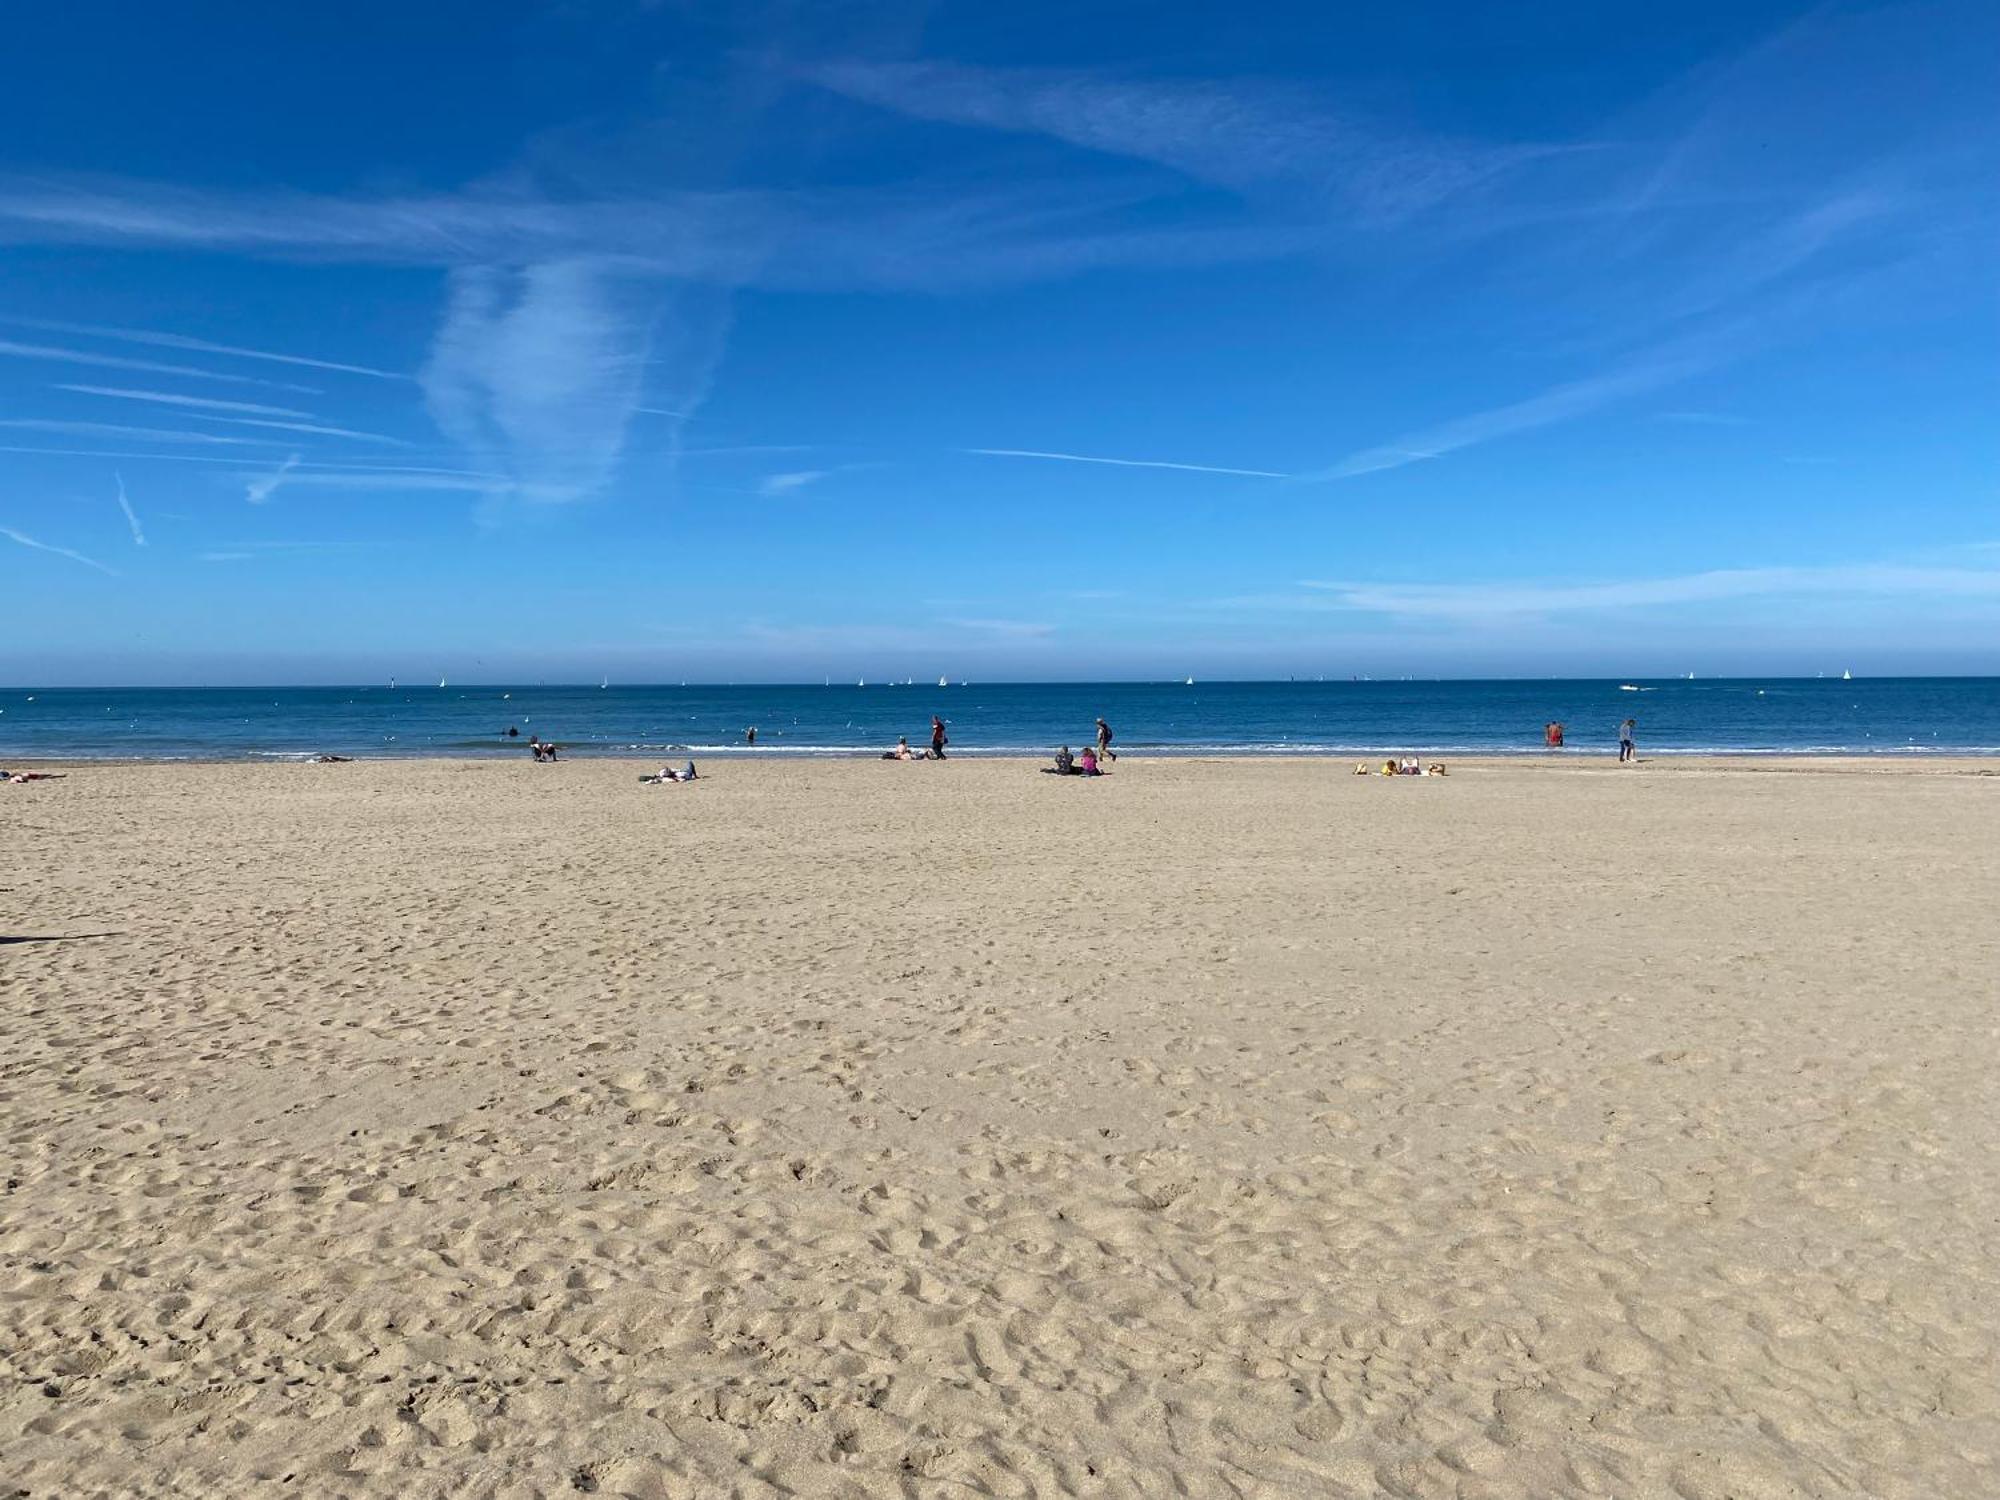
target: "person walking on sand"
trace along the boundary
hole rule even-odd
[[[945,724],[940,716],[933,715],[931,738],[931,757],[937,761],[945,758],[945,747],[948,742]]]
[[[1621,763],[1636,762],[1636,720],[1628,717],[1619,727],[1619,761]]]
[[[1104,718],[1100,717],[1095,720],[1097,759],[1101,761],[1115,761],[1117,757],[1115,752],[1110,748],[1113,737],[1113,731]]]

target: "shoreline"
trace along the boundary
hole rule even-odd
[[[1666,751],[1640,754],[1636,766],[1684,771],[1840,772],[1887,774],[1896,772],[2000,777],[2000,752],[1985,754],[1964,751],[1822,752],[1776,751]],[[1537,767],[1541,772],[1619,770],[1615,751],[1468,753],[1421,749],[1279,753],[1235,752],[1163,753],[1127,752],[1118,761],[1142,765],[1325,765],[1352,768],[1354,763],[1412,754],[1423,760],[1443,759],[1454,770],[1497,771]],[[518,753],[467,755],[356,755],[335,763],[319,763],[312,752],[271,752],[244,756],[131,757],[18,757],[4,760],[5,770],[81,772],[99,769],[208,769],[340,765],[417,767],[537,764]],[[668,751],[648,755],[571,753],[553,764],[622,767],[651,772],[664,760],[789,769],[880,762],[881,756],[840,752],[710,752]],[[1038,767],[1050,762],[1050,753],[1006,752],[953,754],[944,764]]]

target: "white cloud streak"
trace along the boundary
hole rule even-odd
[[[970,455],[1057,461],[1123,467],[1158,469],[1237,476],[1282,479],[1292,477],[1282,472],[1154,460],[1136,460],[1047,451],[986,448],[970,448],[959,450]]]
[[[287,456],[273,472],[250,479],[246,487],[246,500],[254,506],[266,503],[301,461],[301,454],[294,453]]]
[[[1349,479],[1425,461],[1503,437],[1569,421],[1620,400],[1671,385],[1721,361],[1721,350],[1683,348],[1656,354],[1614,370],[1557,385],[1525,400],[1479,412],[1405,435],[1385,445],[1360,450],[1328,468],[1296,476],[1301,484]]]
[[[5,320],[18,326],[35,328],[42,331],[84,336],[269,362],[395,381],[409,381],[413,376],[372,367],[212,342],[187,336],[149,330],[21,318]]]
[[[0,418],[0,427],[56,433],[77,436],[104,436],[156,442],[232,446],[259,446],[258,440],[231,437],[209,433],[139,427],[82,421]]]
[[[107,387],[85,384],[57,384],[55,388],[63,391],[119,399],[169,405],[205,411],[226,412],[268,417],[302,419],[310,417],[312,413],[298,409],[255,403],[196,397],[157,391]]]
[[[255,377],[214,371],[196,367],[130,358],[62,347],[23,343],[0,338],[0,356],[74,364],[302,392],[315,393],[317,388]]]
[[[1292,598],[1295,606],[1421,618],[1472,620],[1614,611],[1764,597],[1812,597],[1885,596],[1908,599],[2000,599],[2000,570],[1888,564],[1824,566],[1782,566],[1706,571],[1687,575],[1586,584],[1482,583],[1447,584],[1304,581],[1301,586],[1323,597]]]
[[[117,502],[129,527],[134,545],[142,548],[148,545],[140,520],[130,502],[121,474],[115,474]]]
[[[808,470],[783,473],[776,473],[766,476],[759,485],[759,494],[770,498],[798,491],[828,476],[831,470]]]
[[[200,419],[237,425],[290,432],[331,436],[369,443],[401,447],[414,446],[404,440],[381,434],[329,425],[257,418],[199,414]]]
[[[29,535],[8,527],[0,526],[0,535],[5,537],[24,547],[49,553],[66,558],[113,577],[120,576],[115,570],[77,551],[42,542]]]
[[[802,76],[836,93],[916,118],[1054,138],[1088,150],[1155,163],[1201,181],[1249,194],[1280,187],[1293,196],[1332,198],[1366,221],[1393,224],[1547,153],[1547,148],[1473,145],[1387,131],[1369,122],[1328,112],[1315,96],[1273,85],[1244,86],[1206,81],[1132,79],[1097,73],[1035,69],[987,69],[932,62],[890,63],[847,62],[807,68]]]

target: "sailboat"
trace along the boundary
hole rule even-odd
[[[446,677],[442,676],[438,685],[439,689],[444,689],[447,685]]]
[[[1195,681],[1192,676],[1188,676],[1185,680],[1185,686],[1191,686],[1195,685]]]
[[[949,685],[946,677],[941,676],[938,681],[938,688],[945,688]]]
[[[1842,676],[1841,680],[1846,681],[1852,680],[1852,675],[1850,670],[1843,670]]]
[[[608,689],[608,674],[603,679],[600,684],[600,689]]]

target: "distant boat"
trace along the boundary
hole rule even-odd
[[[948,683],[947,678],[941,676],[938,681],[937,687],[944,688],[948,687]]]
[[[857,688],[866,688],[865,679],[857,680]]]
[[[392,677],[389,681],[389,689],[393,691],[396,687],[396,680]]]
[[[1620,691],[1625,691],[1638,692],[1643,690],[1639,686],[1630,684],[1619,684]]]
[[[601,689],[608,689],[608,674],[603,679],[600,684]]]
[[[1852,675],[1850,670],[1844,670],[1842,674],[1842,680],[1845,681],[1852,680]]]
[[[1691,671],[1685,674],[1685,679],[1690,681],[1695,680],[1695,674]]]
[[[441,689],[445,688],[447,684],[445,677],[441,676],[438,686]]]
[[[1184,685],[1189,686],[1195,685],[1195,680],[1192,676],[1188,676],[1185,680]]]

